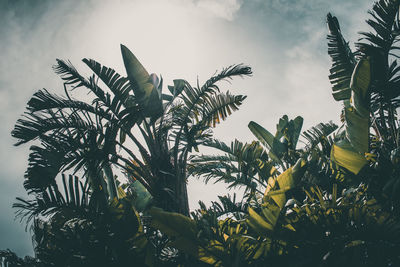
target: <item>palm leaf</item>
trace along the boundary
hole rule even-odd
[[[201,115],[201,120],[199,124],[215,127],[221,120],[225,120],[232,112],[238,110],[238,108],[246,97],[241,95],[234,96],[228,92],[224,94],[213,95],[206,99],[203,104]]]
[[[236,194],[234,194],[232,198],[229,194],[226,196],[218,196],[219,201],[220,203],[213,201],[210,208],[215,213],[217,217],[233,215],[237,220],[241,220],[248,211],[248,203],[243,201],[236,202]]]
[[[307,150],[311,150],[315,148],[317,145],[321,144],[324,150],[326,151],[330,151],[330,147],[329,142],[327,144],[328,136],[331,135],[338,127],[338,126],[332,122],[328,122],[330,123],[320,123],[308,130],[303,132],[302,135],[307,141]],[[325,146],[328,145],[328,147]]]
[[[212,95],[219,92],[219,88],[216,83],[223,80],[231,79],[236,76],[251,75],[251,71],[250,67],[245,66],[241,65],[234,65],[229,67],[222,70],[222,71],[205,82],[203,86],[199,88],[193,87],[187,82],[183,88],[180,97],[185,104],[180,114],[184,122],[188,123],[188,120],[198,118],[198,114],[202,112],[203,105],[208,99]],[[237,96],[236,101],[244,100],[243,96]],[[213,101],[217,103],[219,99]],[[217,104],[214,102],[214,106]],[[228,95],[227,93],[227,98],[229,98]],[[213,103],[208,103],[212,105]]]
[[[60,75],[65,82],[65,84],[72,85],[74,89],[78,88],[83,86],[90,90],[96,97],[94,102],[98,103],[99,102],[103,105],[110,107],[111,103],[110,95],[102,90],[97,84],[93,76],[88,80],[79,74],[75,67],[70,62],[66,62],[57,58],[57,64],[53,68],[56,73]]]
[[[374,32],[363,32],[359,33],[364,37],[359,41],[365,40],[370,43],[357,43],[361,50],[365,52],[372,52],[371,48],[374,48],[380,51],[382,57],[388,57],[389,51],[394,48],[392,46],[398,36],[399,36],[400,32],[398,32],[398,22],[396,18],[399,8],[400,1],[396,0],[378,0],[374,5],[371,11],[367,12],[372,16],[372,19],[369,19],[365,22],[372,28]]]
[[[330,69],[330,74],[329,78],[332,85],[332,94],[335,100],[337,101],[349,99],[351,95],[350,84],[351,75],[356,62],[354,55],[349,46],[342,35],[339,24],[337,18],[328,13],[327,18],[327,22],[329,31],[328,40],[328,53],[332,60],[332,65]]]
[[[111,90],[114,95],[113,100],[111,104],[111,109],[116,111],[117,113],[122,105],[126,106],[127,104],[129,93],[131,89],[129,81],[124,77],[122,77],[112,69],[104,66],[94,60],[90,59],[83,59],[83,61],[107,86]]]
[[[90,197],[88,189],[88,183],[82,183],[77,176],[70,175],[68,181],[66,180],[63,174],[62,184],[63,182],[64,193],[60,192],[56,183],[54,182],[45,190],[40,193],[35,195],[35,199],[31,200],[25,200],[21,198],[17,198],[17,202],[13,204],[13,207],[18,209],[16,216],[22,220],[26,220],[27,224],[33,219],[39,216],[52,216],[58,213],[66,213],[71,212],[78,216],[88,216],[88,212]]]
[[[51,185],[58,174],[62,168],[64,164],[64,160],[65,152],[63,148],[69,145],[68,143],[63,143],[60,141],[56,144],[51,144],[47,143],[42,147],[37,146],[33,146],[30,148],[31,152],[29,155],[28,163],[28,167],[25,176],[25,180],[24,185],[25,189],[29,192],[34,191],[41,191]]]
[[[262,146],[257,142],[252,142],[251,144],[243,143],[237,140],[233,141],[230,146],[218,140],[212,140],[205,143],[204,145],[218,149],[226,153],[225,155],[199,155],[192,157],[188,166],[188,174],[204,178],[207,183],[210,179],[215,179],[215,183],[221,181],[229,184],[229,188],[240,186],[245,186],[246,190],[254,190],[259,186],[266,187],[263,183],[269,176],[274,174],[274,169],[271,163],[267,161],[268,157]]]
[[[96,128],[92,121],[84,119],[77,113],[68,114],[62,111],[57,112],[59,113],[46,112],[48,113],[30,113],[25,115],[25,119],[19,119],[16,124],[11,134],[15,138],[19,139],[15,145],[17,146],[28,142],[34,140],[47,133],[52,131],[63,132],[74,131],[72,132],[84,131],[88,131],[95,130]]]

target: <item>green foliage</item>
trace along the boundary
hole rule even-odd
[[[50,266],[114,266],[132,263],[145,266],[400,266],[400,245],[400,130],[396,111],[400,107],[398,85],[400,79],[396,44],[400,33],[399,10],[400,0],[379,0],[374,5],[367,22],[373,32],[363,32],[354,52],[343,37],[337,18],[328,13],[328,52],[332,60],[329,78],[332,84],[332,96],[337,101],[343,101],[342,128],[331,123],[321,123],[302,133],[303,118],[299,116],[291,121],[285,114],[279,121],[274,134],[251,120],[249,128],[258,140],[247,144],[235,139],[230,145],[211,138],[211,129],[226,118],[242,104],[245,96],[220,92],[217,82],[252,73],[251,68],[241,65],[231,66],[214,75],[201,86],[194,87],[184,80],[177,79],[166,94],[162,93],[163,79],[149,73],[125,46],[120,46],[127,74],[126,78],[92,60],[83,59],[95,75],[85,79],[69,62],[58,60],[55,70],[64,79],[66,97],[60,97],[43,90],[37,92],[28,103],[28,111],[23,119],[18,120],[12,135],[18,139],[17,145],[37,140],[39,144],[32,147],[24,186],[33,197],[30,201],[19,198],[14,207],[19,208],[18,215],[33,223],[36,259],[19,259],[9,251],[0,251],[0,257],[13,264],[44,264]],[[246,194],[238,202],[235,196],[221,196],[207,208],[204,203],[189,216],[186,186],[187,175],[204,177],[205,181],[226,182],[229,188],[243,186]],[[79,88],[86,88],[94,95],[92,104],[72,99],[68,93]],[[219,150],[223,155],[190,155],[200,144]],[[70,171],[83,171],[83,178],[62,175],[63,191],[59,189],[55,179],[58,174]],[[121,186],[113,172],[116,167],[122,168],[129,182]],[[103,90],[97,82],[98,77],[107,88]],[[135,136],[141,134],[143,145]],[[298,146],[300,139],[305,146]]]
[[[129,49],[121,45],[122,55],[128,77],[123,77],[114,70],[104,66],[92,59],[83,59],[84,63],[95,73],[88,78],[82,77],[69,61],[58,60],[54,70],[64,80],[65,98],[50,93],[44,89],[37,92],[28,103],[24,118],[18,120],[11,135],[18,139],[16,146],[38,139],[38,145],[32,145],[24,185],[29,192],[36,193],[44,191],[53,184],[58,174],[71,171],[75,173],[83,170],[89,178],[89,187],[96,192],[101,186],[107,202],[118,196],[114,172],[116,168],[122,169],[133,182],[138,181],[152,197],[156,204],[168,210],[189,214],[186,189],[186,164],[189,153],[211,137],[211,128],[226,118],[241,105],[245,96],[220,92],[217,82],[237,76],[251,75],[251,68],[241,65],[233,65],[223,70],[205,82],[203,86],[192,87],[189,83],[183,80],[174,80],[174,86],[169,87],[171,94],[162,94],[163,81],[154,74],[149,74]],[[92,104],[73,99],[70,94],[79,89],[88,91],[92,97]],[[140,142],[136,132],[141,133],[144,143]]]
[[[303,123],[303,118],[299,116],[294,119],[289,121],[288,117],[285,114],[279,121],[277,125],[277,130],[275,135],[272,135],[269,131],[265,129],[261,126],[254,122],[250,122],[248,126],[251,131],[264,146],[268,149],[270,158],[272,159],[275,165],[279,164],[282,166],[284,161],[290,164],[294,164],[296,161],[293,153],[296,149],[297,143],[299,139],[300,134]],[[286,170],[286,165],[282,167]]]
[[[398,32],[399,1],[378,1],[370,13],[374,19],[366,21],[376,33],[361,33],[366,38],[357,43],[357,52],[352,52],[343,37],[337,19],[328,13],[327,21],[330,32],[328,39],[329,53],[333,61],[330,77],[334,99],[344,101],[343,126],[336,134],[332,135],[337,127],[331,124],[320,124],[302,134],[307,141],[305,148],[296,148],[302,125],[301,117],[290,122],[286,116],[280,119],[275,136],[253,121],[248,126],[264,147],[263,150],[259,143],[245,144],[235,140],[230,147],[222,142],[214,141],[210,146],[223,151],[226,155],[216,156],[201,155],[193,158],[189,167],[190,172],[197,176],[205,175],[206,180],[213,179],[243,186],[252,193],[246,195],[247,212],[242,213],[243,221],[230,215],[229,220],[241,224],[246,230],[246,237],[252,237],[250,244],[247,239],[236,253],[242,255],[241,266],[334,266],[342,265],[389,266],[400,264],[397,251],[400,247],[398,240],[400,227],[397,204],[399,193],[397,154],[399,143],[399,129],[395,110],[398,106],[397,94],[387,93],[398,70],[395,51]],[[213,210],[202,207],[196,216],[197,227],[204,225],[204,219],[211,229],[218,229],[216,222],[224,222]],[[213,265],[234,266],[223,257],[208,262]],[[208,238],[209,242],[218,237],[216,230]],[[267,165],[269,172],[261,173],[262,164]],[[225,249],[225,254],[231,250],[225,243]],[[300,162],[308,162],[299,169]],[[266,190],[261,198],[260,189]],[[334,189],[330,193],[328,185]],[[376,134],[369,133],[372,128]],[[261,148],[251,150],[252,146]],[[273,166],[277,167],[271,172]]]
[[[18,198],[19,202],[14,204],[14,208],[19,208],[18,215],[29,222],[33,220],[32,226],[36,257],[40,263],[46,266],[77,266],[100,265],[100,266],[121,264],[131,261],[145,262],[149,260],[145,251],[152,249],[145,235],[141,220],[133,205],[132,200],[126,197],[115,198],[108,204],[101,203],[101,198],[89,190],[87,182],[83,183],[77,177],[69,176],[69,179],[63,179],[63,191],[59,191],[58,187],[55,183],[45,191],[35,194],[35,199],[25,200]]]

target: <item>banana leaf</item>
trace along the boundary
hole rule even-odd
[[[301,131],[303,124],[303,119],[301,116],[297,116],[294,120],[289,120],[287,115],[284,115],[282,118],[281,117],[277,126],[277,131],[275,135],[275,138],[279,139],[284,136],[288,139],[289,145],[292,150],[296,149],[296,147]]]
[[[299,159],[294,166],[288,169],[284,172],[274,179],[273,177],[268,181],[268,185],[264,195],[264,201],[262,205],[262,214],[260,215],[251,208],[249,208],[249,215],[246,221],[252,229],[261,234],[265,234],[274,230],[281,211],[284,207],[287,201],[286,192],[290,189],[294,188],[299,180],[303,175],[306,169],[307,165],[305,160]],[[287,228],[292,229],[292,225],[288,225]]]
[[[197,257],[199,253],[199,247],[197,241],[197,227],[195,221],[181,214],[170,212],[163,211],[162,209],[153,207],[149,211],[149,213],[152,217],[151,225],[167,235],[174,240],[169,244],[172,246],[182,250],[191,255]]]
[[[199,260],[214,266],[221,266],[223,259],[229,256],[229,251],[227,251],[223,244],[217,240],[210,240],[205,244],[200,244],[198,237],[198,229],[195,221],[181,214],[170,212],[166,212],[161,209],[153,207],[148,211],[152,217],[152,226],[169,236],[171,240],[168,245],[174,247],[191,255]],[[246,237],[241,238],[246,240]]]
[[[344,109],[345,127],[345,138],[337,142],[332,146],[331,155],[331,161],[357,175],[361,169],[369,162],[366,160],[364,154],[369,152],[369,96],[368,92],[371,79],[371,69],[369,59],[363,57],[357,64],[353,72],[351,80],[352,97],[349,105]]]
[[[368,91],[371,80],[371,69],[370,62],[368,58],[362,58],[357,64],[352,74],[350,86],[352,90],[352,98],[356,111],[360,116],[369,118],[369,98]]]
[[[354,149],[348,141],[345,139],[340,141],[333,144],[331,152],[331,160],[335,162],[338,165],[342,167],[355,174],[358,174],[359,172],[368,162],[365,157],[360,154],[356,151]]]
[[[267,147],[269,151],[269,155],[275,162],[280,163],[281,163],[281,158],[284,152],[286,152],[286,148],[285,145],[280,142],[278,138],[277,138],[273,135],[267,130],[255,122],[251,121],[248,126],[249,128],[259,141]]]
[[[151,195],[143,185],[142,183],[141,183],[137,180],[136,180],[130,184],[130,188],[134,191],[135,195],[135,197],[133,201],[135,208],[139,211],[143,211],[148,207],[151,202],[153,198]]]
[[[365,117],[360,115],[353,108],[345,109],[345,123],[346,129],[345,127],[346,138],[354,149],[356,151],[362,155],[368,151],[369,141],[369,116]]]
[[[277,177],[272,181],[268,183],[266,190],[263,197],[271,197],[278,206],[282,209],[286,202],[286,197],[285,192],[288,190],[293,188],[305,172],[306,168],[306,161],[302,159],[299,159],[294,166],[288,169]],[[280,189],[279,193],[275,192]]]
[[[159,116],[163,113],[162,102],[162,96],[159,91],[158,84],[155,79],[153,73],[151,76],[135,56],[128,48],[121,44],[121,51],[122,55],[128,78],[131,84],[133,92],[135,96],[137,101],[142,109],[143,113],[145,117],[150,117],[154,118]]]

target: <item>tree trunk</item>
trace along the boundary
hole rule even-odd
[[[186,178],[185,177],[181,177],[183,178],[178,180],[180,180],[180,184],[178,185],[179,189],[179,195],[176,195],[178,212],[186,216],[189,216],[190,212],[189,209],[188,196],[187,191],[187,187]]]

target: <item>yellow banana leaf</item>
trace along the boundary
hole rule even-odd
[[[371,80],[371,66],[368,58],[362,58],[357,64],[353,72],[350,85],[352,92],[351,104],[345,107],[345,138],[337,142],[332,146],[331,155],[331,161],[357,175],[361,169],[369,162],[365,159],[364,155],[369,152],[369,98],[368,91]]]
[[[268,181],[268,184],[264,196],[265,197],[269,195],[282,210],[286,202],[286,198],[285,191],[294,187],[297,181],[304,173],[306,164],[306,160],[299,159],[294,166],[288,169],[284,172],[274,179]],[[278,186],[283,191],[279,194],[274,193],[274,191],[278,190]]]
[[[286,195],[286,191],[294,187],[306,170],[306,161],[300,158],[295,165],[284,172],[274,179],[274,178],[269,179],[267,188],[264,195],[264,202],[262,205],[262,216],[249,207],[249,216],[246,221],[248,225],[260,234],[264,234],[274,230],[277,221],[281,211],[284,207],[287,200]],[[286,228],[293,230],[291,225]]]
[[[148,211],[152,217],[152,226],[158,229],[174,240],[168,244],[189,254],[206,263],[213,265],[218,266],[218,254],[224,253],[224,248],[222,244],[216,240],[211,240],[207,246],[203,247],[197,242],[197,227],[195,221],[184,215],[172,212],[163,211],[162,209],[153,207]]]
[[[367,164],[366,158],[354,150],[347,140],[343,140],[335,143],[332,147],[331,154],[331,159],[338,165],[346,169],[355,174],[358,174],[361,169]]]
[[[194,221],[188,217],[181,214],[170,212],[163,211],[162,209],[153,207],[148,211],[152,217],[152,226],[171,237],[175,239],[170,245],[182,250],[194,256],[198,256],[199,249],[196,241],[197,237],[196,225]]]
[[[369,116],[362,116],[352,108],[347,108],[349,109],[345,109],[346,134],[346,137],[349,141],[352,147],[361,154],[368,152],[369,136]]]

